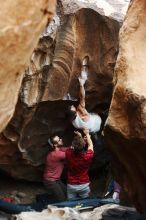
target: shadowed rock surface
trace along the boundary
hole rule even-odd
[[[145,185],[146,181],[146,113],[146,86],[145,82],[146,76],[146,66],[145,62],[146,52],[146,46],[145,42],[146,38],[146,14],[145,16],[146,5],[144,0],[139,1],[137,0],[133,0],[123,25],[120,32],[120,48],[115,70],[115,74],[114,78],[115,86],[108,119],[106,125],[105,134],[108,141],[110,150],[112,154],[112,165],[114,174],[117,180],[129,196],[133,203],[139,211],[146,213],[146,189]]]

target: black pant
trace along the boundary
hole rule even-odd
[[[44,180],[44,184],[48,192],[49,198],[55,200],[59,201],[63,201],[66,200],[67,189],[66,188],[65,184],[61,182],[63,181],[59,180],[53,181],[48,180]]]

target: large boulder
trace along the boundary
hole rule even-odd
[[[146,64],[145,60],[146,54],[146,13],[145,15],[146,7],[145,0],[133,0],[130,6],[125,20],[120,32],[120,48],[115,70],[115,74],[114,78],[115,86],[108,119],[106,124],[105,133],[112,156],[112,165],[114,174],[116,179],[127,193],[132,201],[139,211],[146,213],[146,186],[145,188],[146,180],[146,85],[145,81],[146,77]]]
[[[28,1],[18,0],[13,1],[9,0],[7,1],[1,1],[0,26],[0,53],[1,57],[0,64],[0,107],[0,131],[2,131],[10,120],[13,115],[17,101],[20,88],[24,72],[24,70],[28,64],[29,59],[32,52],[37,43],[40,34],[45,26],[47,21],[51,19],[55,11],[55,0],[41,0],[37,1],[33,0]]]

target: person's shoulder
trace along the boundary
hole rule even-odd
[[[68,148],[67,146],[66,152],[71,152],[72,149],[70,145]]]
[[[61,150],[57,150],[59,151],[56,151],[56,155],[61,155],[65,154],[65,151]]]
[[[65,158],[66,154],[65,151],[57,150],[59,151],[55,151],[57,152],[53,155],[52,156],[52,157],[57,158]]]
[[[62,152],[66,152],[67,148],[68,147],[61,147],[60,150]]]
[[[70,155],[72,151],[71,145],[70,147],[68,147],[66,151],[66,155]]]
[[[47,158],[48,160],[54,156],[54,152],[56,151],[51,151],[47,154]]]

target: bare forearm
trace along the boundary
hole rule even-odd
[[[83,106],[85,106],[85,90],[83,86],[81,84],[80,86],[80,95],[79,93],[80,100],[80,104]]]
[[[92,140],[91,139],[90,134],[85,135],[87,136],[87,137],[88,150],[90,150],[94,151],[93,146]]]

